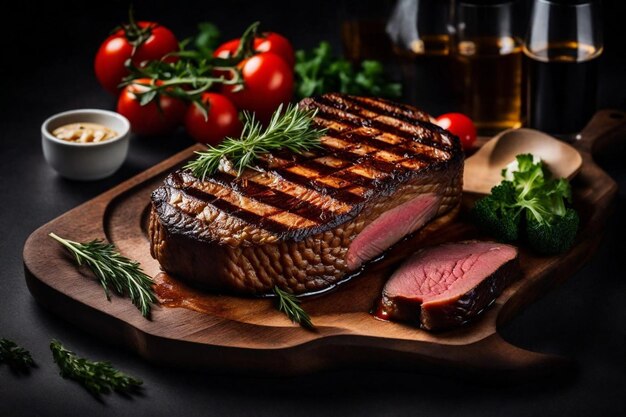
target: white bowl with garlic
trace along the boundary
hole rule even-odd
[[[96,109],[80,109],[59,113],[45,120],[41,128],[43,153],[46,160],[58,174],[66,178],[76,180],[95,180],[104,178],[111,175],[120,168],[127,156],[130,136],[130,123],[125,117],[115,112]]]

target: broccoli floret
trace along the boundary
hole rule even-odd
[[[503,182],[491,190],[491,194],[477,201],[472,211],[472,216],[476,224],[489,234],[502,241],[508,242],[516,240],[523,234],[529,244],[535,251],[545,254],[555,254],[564,252],[572,245],[578,229],[579,219],[576,212],[566,206],[566,202],[571,203],[571,187],[566,179],[554,179],[543,162],[534,162],[532,154],[523,154],[516,157],[516,168],[502,170]]]
[[[560,216],[553,216],[549,222],[539,220],[533,215],[531,211],[528,211],[526,225],[526,237],[529,244],[535,251],[543,254],[550,255],[562,253],[568,250],[572,245],[575,239],[579,224],[579,217],[575,210],[566,207],[564,215]]]
[[[512,183],[508,181],[504,181],[500,184],[492,189],[492,194],[477,201],[472,210],[471,214],[476,224],[482,229],[497,239],[506,242],[511,242],[517,240],[520,220],[520,210],[515,207],[515,189]]]

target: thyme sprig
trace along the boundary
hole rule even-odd
[[[11,370],[17,373],[27,373],[31,367],[35,367],[35,363],[29,351],[19,346],[14,342],[8,339],[0,338],[0,364],[5,363],[11,368]]]
[[[105,292],[108,301],[110,298],[110,289],[121,295],[128,295],[133,303],[141,312],[144,317],[150,317],[151,305],[157,300],[152,287],[153,281],[141,268],[139,263],[121,255],[113,244],[109,244],[101,240],[95,240],[85,243],[81,243],[59,237],[54,232],[48,235],[61,244],[73,254],[79,266],[87,265],[99,280]]]
[[[286,314],[292,322],[300,324],[303,328],[311,329],[315,328],[307,312],[302,307],[299,299],[294,295],[279,288],[276,285],[273,290],[274,293],[277,297],[278,304],[277,305],[278,310]]]
[[[246,167],[250,167],[262,154],[281,149],[287,149],[295,153],[301,153],[320,146],[320,138],[327,130],[314,127],[312,122],[318,110],[303,109],[295,105],[288,105],[283,112],[282,104],[273,114],[271,120],[264,129],[261,124],[252,114],[244,112],[244,127],[240,138],[227,138],[216,147],[211,146],[205,151],[196,152],[197,158],[187,163],[185,168],[190,169],[195,176],[203,180],[218,169],[222,160],[227,159],[237,171],[240,176]]]
[[[52,340],[50,347],[54,361],[58,366],[60,370],[60,374],[63,378],[75,380],[95,396],[98,397],[102,394],[107,394],[114,390],[118,392],[127,393],[137,392],[143,383],[143,381],[128,375],[114,368],[110,362],[102,361],[94,362],[78,356],[73,352],[64,347],[58,340]]]

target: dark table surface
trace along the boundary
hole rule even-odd
[[[182,133],[165,138],[133,138],[128,159],[119,171],[106,180],[85,183],[63,180],[45,162],[41,153],[39,127],[45,118],[57,112],[77,108],[114,108],[114,100],[99,88],[92,72],[92,59],[98,45],[110,29],[125,18],[126,2],[73,2],[40,4],[22,1],[3,9],[0,126],[0,196],[3,202],[0,223],[0,336],[15,340],[32,352],[39,366],[28,376],[18,377],[0,366],[0,416],[108,415],[396,415],[443,416],[626,416],[626,302],[626,275],[621,263],[626,255],[625,232],[626,167],[620,154],[604,162],[605,168],[620,184],[618,202],[600,249],[590,262],[561,286],[527,308],[500,331],[508,341],[527,349],[569,356],[577,360],[576,374],[525,382],[507,381],[494,384],[453,376],[354,369],[330,371],[314,375],[285,378],[243,377],[168,369],[144,362],[139,356],[75,328],[41,308],[30,295],[23,279],[22,250],[26,237],[39,226],[193,143]],[[164,23],[182,37],[192,34],[198,21],[210,20],[221,26],[225,40],[238,34],[249,22],[260,19],[265,27],[286,34],[297,47],[312,47],[321,38],[329,39],[339,51],[339,20],[347,14],[367,12],[367,3],[346,1],[297,3],[282,7],[269,2],[248,3],[233,0],[219,3],[205,1],[159,3],[135,2],[139,16]],[[117,367],[145,380],[145,395],[130,399],[113,394],[98,402],[76,383],[60,378],[47,345],[55,337],[85,357],[112,361]],[[604,25],[607,40],[600,86],[600,106],[626,109],[626,70],[623,25],[615,2],[606,2]],[[435,114],[445,110],[421,104]]]

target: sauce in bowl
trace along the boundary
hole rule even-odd
[[[70,142],[81,143],[95,143],[103,141],[114,138],[119,134],[114,130],[103,125],[95,123],[72,123],[61,126],[55,129],[52,133],[56,138]]]

